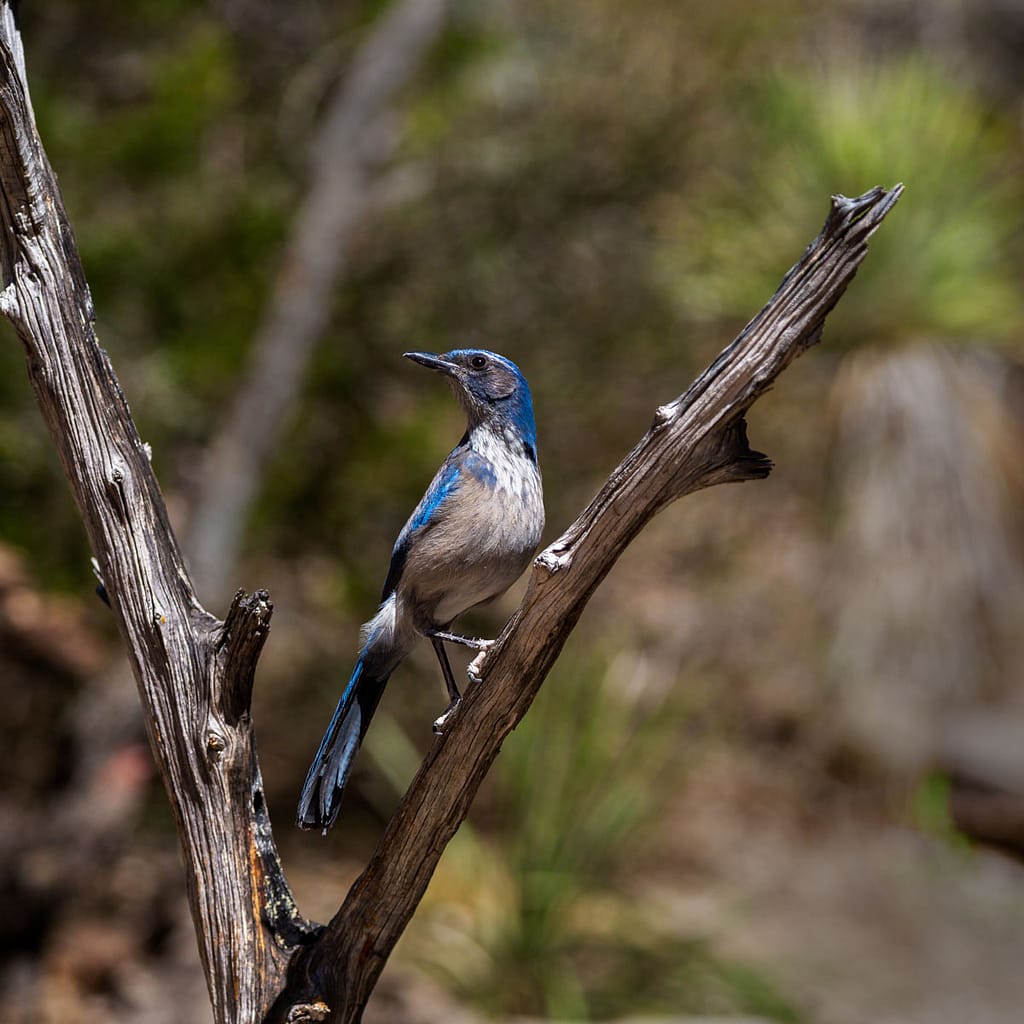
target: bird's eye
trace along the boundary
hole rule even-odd
[[[487,361],[486,357],[479,355],[475,355],[470,360],[470,366],[476,370],[481,370],[486,367]]]

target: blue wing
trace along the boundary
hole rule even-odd
[[[444,516],[446,505],[455,499],[464,482],[471,477],[488,487],[493,488],[496,482],[494,468],[490,461],[468,446],[466,437],[461,443],[450,453],[436,474],[423,497],[405,524],[394,545],[389,571],[382,591],[381,602],[386,601],[398,585],[411,547]]]
[[[381,595],[381,602],[386,601],[396,588],[402,575],[410,547],[423,532],[429,530],[444,506],[458,488],[462,477],[460,451],[464,450],[461,445],[450,453],[435,475],[423,497],[412,513],[399,535],[394,546],[388,573]]]

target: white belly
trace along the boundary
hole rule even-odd
[[[466,481],[442,521],[423,534],[409,554],[400,585],[402,601],[412,611],[417,626],[445,626],[469,608],[500,595],[522,574],[538,545],[544,521],[540,475],[535,464],[522,455],[522,465],[496,472],[493,487],[476,480]]]

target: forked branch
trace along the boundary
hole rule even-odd
[[[363,875],[325,929],[307,923],[296,908],[278,860],[263,795],[249,712],[253,674],[269,625],[271,606],[266,592],[237,596],[223,623],[198,604],[148,458],[106,355],[96,341],[91,300],[55,179],[36,132],[26,85],[21,45],[9,0],[0,2],[0,310],[13,322],[25,351],[30,379],[80,510],[135,673],[153,752],[176,814],[193,917],[217,1023],[308,1020],[357,1021],[385,962],[414,911],[447,843],[458,828],[504,739],[526,712],[592,593],[631,540],[659,509],[686,493],[715,484],[764,477],[771,463],[748,446],[743,415],[793,358],[819,338],[823,322],[864,259],[867,240],[900,196],[901,188],[874,190],[855,200],[836,197],[824,228],[763,310],[683,395],[657,410],[651,427],[572,526],[536,559],[524,601],[477,665],[483,684],[471,686],[444,735],[436,740]]]

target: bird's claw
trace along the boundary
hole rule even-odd
[[[460,701],[455,699],[449,706],[443,714],[434,721],[433,726],[433,734],[442,736],[449,721],[459,707]]]
[[[472,682],[477,683],[483,682],[481,674],[484,660],[488,650],[493,644],[493,640],[481,641],[481,645],[476,655],[470,663],[467,669],[467,675]]]

